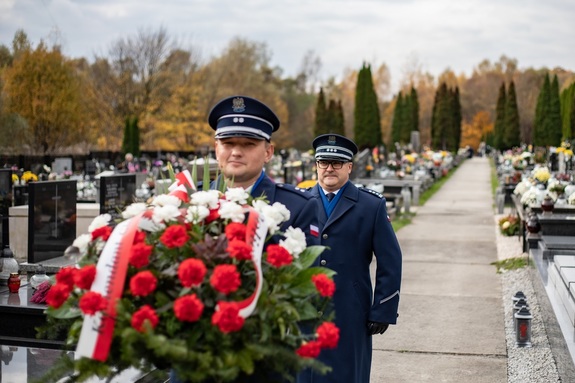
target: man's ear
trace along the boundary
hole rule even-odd
[[[267,143],[266,141],[265,153],[265,157],[264,162],[267,163],[272,159],[275,149],[273,144],[271,143]]]

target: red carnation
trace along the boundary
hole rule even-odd
[[[74,277],[78,269],[74,267],[70,266],[69,267],[65,267],[60,269],[56,275],[56,282],[62,284],[67,285],[71,291],[74,285]]]
[[[74,281],[76,286],[82,289],[86,290],[90,289],[96,275],[96,265],[87,265],[77,270],[74,274]]]
[[[211,223],[211,222],[216,220],[220,217],[218,208],[214,209],[210,209],[209,211],[209,215],[205,218],[205,222],[207,223]]]
[[[96,240],[97,238],[101,238],[105,241],[107,241],[112,232],[112,228],[109,226],[102,226],[92,231],[92,240]]]
[[[190,238],[186,231],[185,225],[173,225],[166,228],[166,229],[160,238],[160,242],[162,242],[166,247],[170,248],[174,248],[183,246]]]
[[[307,358],[316,358],[319,356],[321,349],[320,343],[317,341],[311,341],[301,345],[296,351],[296,354],[302,357]]]
[[[246,237],[246,227],[243,223],[232,222],[227,225],[225,229],[225,234],[228,239],[228,241],[237,240],[245,241]]]
[[[235,265],[219,265],[214,268],[213,274],[210,279],[210,284],[219,292],[226,294],[236,291],[240,287],[241,283],[240,275]]]
[[[133,243],[136,244],[136,243],[140,243],[144,242],[146,237],[146,233],[140,230],[138,230],[135,235]]]
[[[335,291],[335,284],[332,279],[331,279],[324,274],[319,274],[312,276],[312,280],[321,296],[326,297],[332,297]]]
[[[207,272],[207,269],[205,265],[202,261],[198,259],[191,258],[183,261],[180,265],[178,269],[178,276],[181,282],[184,287],[189,287],[196,286],[201,284]]]
[[[199,320],[202,314],[204,309],[204,305],[195,294],[177,298],[174,303],[174,310],[176,318],[181,321],[190,322],[194,322]]]
[[[152,307],[148,305],[145,305],[135,312],[132,316],[131,324],[133,328],[140,332],[145,332],[144,323],[146,321],[148,321],[152,328],[156,327],[159,321],[159,319],[156,313]]]
[[[70,294],[70,289],[68,285],[60,283],[57,283],[51,287],[48,292],[46,298],[46,303],[51,307],[56,309],[60,307],[68,298]]]
[[[137,268],[146,267],[149,263],[149,258],[152,253],[153,247],[154,246],[148,245],[147,246],[144,242],[140,242],[133,245],[131,254],[129,260],[129,264]]]
[[[293,259],[292,255],[283,247],[279,245],[275,244],[270,244],[267,248],[267,261],[273,266],[277,268],[288,265],[292,263]]]
[[[321,348],[329,348],[331,349],[336,348],[339,340],[339,335],[340,331],[338,327],[332,322],[323,322],[318,328],[316,332],[318,337],[317,341],[320,343]]]
[[[252,260],[252,246],[248,245],[245,241],[236,239],[229,241],[228,246],[226,250],[232,258],[239,260]]]
[[[99,292],[89,291],[80,298],[79,302],[79,306],[82,312],[89,315],[93,315],[97,312],[105,309],[107,305],[107,301]]]
[[[134,296],[146,296],[153,292],[156,288],[157,284],[157,280],[153,273],[149,271],[142,271],[133,276],[130,281],[130,290]]]
[[[216,312],[212,315],[212,324],[218,326],[219,329],[224,333],[239,331],[243,326],[245,319],[239,315],[239,308],[236,302],[226,302],[222,301],[218,303]]]

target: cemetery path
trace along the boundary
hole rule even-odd
[[[491,262],[497,261],[493,200],[490,181],[491,172],[488,158],[476,157],[464,161],[437,193],[422,206],[418,207],[412,223],[398,231],[397,236],[403,252],[403,278],[398,323],[381,336],[374,336],[371,383],[392,382],[446,382],[489,383],[507,382],[507,352],[501,282]]]

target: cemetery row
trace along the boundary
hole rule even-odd
[[[523,249],[534,262],[554,312],[556,320],[559,324],[566,346],[570,351],[571,357],[575,359],[575,281],[575,187],[573,167],[573,152],[567,147],[551,148],[545,156],[526,150],[509,151],[496,157],[497,171],[500,183],[497,195],[498,212],[502,214],[504,205],[511,206],[511,213],[501,219],[499,223],[501,232],[506,235],[519,235],[523,243]]]

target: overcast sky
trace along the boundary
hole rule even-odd
[[[91,60],[95,54],[106,55],[111,44],[123,37],[135,36],[140,28],[157,31],[160,26],[184,45],[199,48],[205,58],[219,54],[235,36],[255,42],[265,42],[272,55],[271,64],[282,68],[286,77],[296,74],[306,53],[311,50],[322,60],[321,79],[334,76],[339,79],[346,68],[360,69],[363,61],[370,62],[374,68],[386,62],[396,85],[408,63],[417,61],[422,69],[436,76],[448,68],[468,74],[484,59],[495,62],[503,55],[517,59],[520,68],[562,67],[571,70],[575,70],[575,0],[285,0],[0,0],[0,43],[10,46],[16,29],[24,29],[34,46],[42,39],[48,40],[53,31],[59,31],[64,54],[70,57],[84,57]]]

